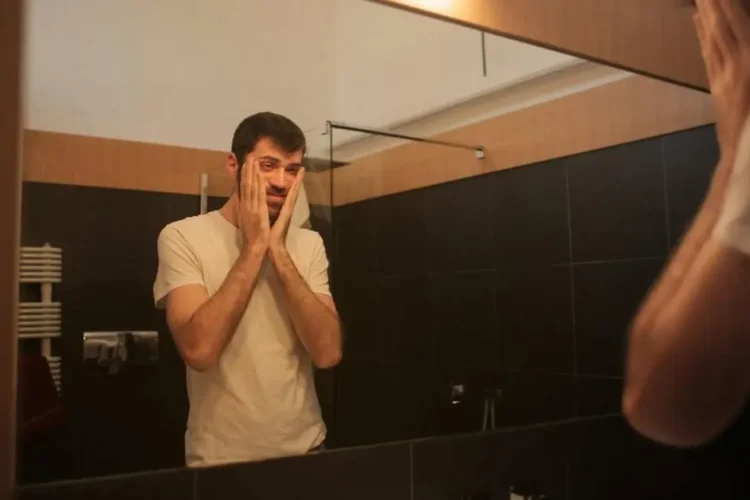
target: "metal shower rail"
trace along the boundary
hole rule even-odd
[[[484,146],[453,142],[421,137],[407,135],[387,130],[350,124],[342,122],[328,121],[325,134],[330,134],[332,129],[339,129],[357,132],[366,133],[388,137],[408,140],[412,141],[462,149],[474,151],[475,155],[477,159],[484,159],[486,155],[486,150]]]

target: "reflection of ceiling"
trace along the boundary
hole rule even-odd
[[[25,115],[26,128],[213,150],[228,150],[234,128],[244,117],[255,112],[270,110],[287,115],[308,132],[311,143],[328,141],[313,130],[324,125],[332,110],[330,75],[334,73],[332,20],[334,0],[217,0],[191,3],[188,9],[182,0],[134,0],[126,2],[102,2],[98,0],[27,0]],[[283,36],[277,20],[284,19]],[[262,60],[252,60],[261,52]]]
[[[576,62],[576,58],[490,35],[485,37],[485,61],[483,61],[481,33],[472,29],[368,2],[347,0],[338,0],[336,11],[336,70],[334,99],[335,113],[331,120],[378,128],[390,128],[402,125],[506,87],[562,69]],[[336,131],[334,143],[337,147],[363,136],[354,132]],[[486,61],[486,77],[483,66]]]
[[[384,128],[406,123],[518,82],[567,67],[575,58],[495,37],[487,37],[487,77],[482,72],[481,39],[477,31],[364,1],[344,0],[244,0],[218,0],[186,9],[180,0],[109,2],[93,0],[67,0],[63,2],[28,0],[27,22],[25,128],[213,150],[227,150],[235,125],[248,114],[266,109],[289,115],[307,132],[311,157],[327,158],[330,138],[323,135],[327,119]],[[238,64],[253,46],[264,46],[263,63]],[[275,19],[285,18],[284,37],[280,37]],[[352,139],[338,133],[336,142]],[[254,19],[249,29],[246,19]]]

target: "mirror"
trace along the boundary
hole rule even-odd
[[[288,334],[283,359],[263,342],[241,344],[249,353],[268,348],[249,364],[235,345],[229,355],[248,378],[257,367],[253,398],[242,403],[258,411],[277,443],[241,460],[298,454],[304,441],[305,452],[459,433],[489,432],[500,428],[619,412],[624,334],[632,314],[701,200],[717,157],[710,99],[703,93],[363,0],[249,2],[195,5],[190,12],[177,2],[110,5],[84,0],[61,3],[28,0],[25,111],[22,269],[31,279],[22,285],[19,350],[19,484],[185,466],[189,399],[209,383],[230,384],[213,369],[187,370],[152,292],[158,266],[157,239],[167,223],[216,213],[233,194],[236,182],[225,167],[234,129],[248,114],[270,110],[292,119],[307,137],[304,184],[293,217],[295,231],[318,235],[330,263],[327,280],[344,327],[343,357],[335,368],[313,369],[302,338]],[[281,306],[290,296],[270,258],[263,265]],[[288,402],[309,420],[276,412],[267,401]],[[149,355],[135,356],[133,338],[148,338]],[[297,332],[286,309],[278,309],[284,332]],[[266,358],[290,364],[281,381],[277,365],[260,367]],[[230,452],[218,450],[216,463],[235,460]],[[309,290],[313,274],[298,268]],[[279,36],[278,18],[289,23]],[[316,291],[326,288],[319,272]]]

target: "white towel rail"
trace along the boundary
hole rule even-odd
[[[22,302],[19,306],[18,316],[19,340],[40,340],[40,347],[41,353],[48,361],[57,390],[61,392],[61,357],[53,355],[52,340],[61,337],[60,327],[62,319],[61,304],[52,302],[53,284],[62,283],[62,249],[46,244],[40,247],[21,247],[21,260],[19,270],[19,280],[22,285],[39,284],[41,288],[41,302]]]

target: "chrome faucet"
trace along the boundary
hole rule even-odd
[[[83,336],[83,361],[106,369],[108,374],[114,375],[119,373],[124,363],[140,365],[157,363],[158,359],[158,333],[154,331],[114,331],[110,332],[86,332]]]

